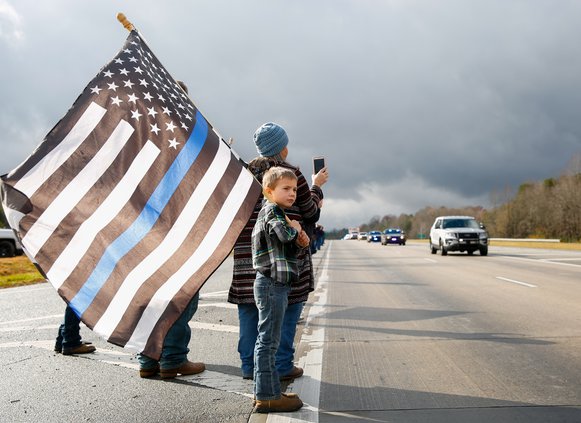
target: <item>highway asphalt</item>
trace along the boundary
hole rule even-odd
[[[318,284],[307,305],[298,332],[296,362],[305,369],[305,375],[285,388],[298,393],[306,404],[301,412],[276,415],[252,415],[252,383],[241,379],[237,353],[237,310],[225,301],[231,273],[231,259],[227,260],[202,289],[201,305],[192,322],[191,360],[206,362],[208,370],[199,376],[181,377],[171,381],[138,378],[136,358],[129,352],[105,342],[84,327],[83,338],[96,344],[98,353],[75,357],[53,353],[52,348],[65,305],[48,283],[0,291],[0,420],[11,422],[52,422],[75,421],[98,422],[422,422],[581,422],[581,252],[491,247],[488,257],[451,253],[445,257],[430,254],[425,243],[383,246],[362,241],[329,241],[315,256]]]

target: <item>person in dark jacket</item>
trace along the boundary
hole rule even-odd
[[[297,175],[297,197],[294,205],[285,211],[289,219],[299,221],[304,229],[318,221],[323,194],[321,187],[328,181],[328,172],[325,168],[311,178],[313,183],[310,189],[305,178],[299,169],[286,161],[288,154],[288,137],[286,132],[280,125],[268,122],[259,127],[254,135],[254,140],[259,156],[250,162],[248,168],[261,183],[262,177],[269,168],[279,166],[290,169]],[[251,234],[263,201],[262,195],[257,201],[254,212],[239,236],[234,248],[234,265],[232,282],[227,301],[238,305],[240,331],[238,346],[241,361],[242,377],[248,379],[253,379],[254,357],[254,348],[257,337],[258,311],[254,301],[253,289],[256,273],[252,266]],[[292,284],[288,299],[288,305],[284,317],[280,343],[276,356],[276,368],[282,380],[291,380],[304,374],[302,369],[294,365],[294,340],[298,320],[310,292],[314,290],[314,277],[310,252],[308,248],[300,252],[298,258],[298,280]]]

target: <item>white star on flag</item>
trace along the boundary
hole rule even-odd
[[[166,124],[166,131],[170,131],[173,132],[176,127],[172,121],[164,123]]]
[[[173,138],[168,140],[170,145],[168,146],[171,148],[177,149],[177,147],[180,143],[176,141],[176,138]]]

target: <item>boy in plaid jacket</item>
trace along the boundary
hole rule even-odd
[[[275,366],[275,355],[280,341],[283,318],[287,305],[291,283],[298,279],[297,255],[300,249],[308,247],[309,238],[298,222],[287,218],[283,209],[291,207],[296,199],[297,177],[293,171],[282,167],[272,167],[263,175],[263,192],[266,199],[258,216],[257,221],[252,233],[252,246],[253,266],[257,273],[254,289],[254,296],[259,313],[258,336],[255,347],[254,390],[256,400],[255,411],[263,413],[297,411],[303,404],[298,395],[281,393],[279,376]]]

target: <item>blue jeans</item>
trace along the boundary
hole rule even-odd
[[[253,376],[254,370],[254,350],[258,333],[258,310],[255,304],[239,304],[238,309],[240,329],[238,348],[241,361],[241,368],[243,377],[249,378]],[[283,320],[282,330],[280,343],[275,358],[277,371],[282,377],[288,374],[293,370],[294,364],[294,340],[296,332],[297,324],[303,309],[304,303],[288,304]]]
[[[73,348],[81,345],[80,324],[80,319],[68,304],[65,310],[63,322],[59,327],[55,345],[55,348],[61,349],[66,348]]]
[[[281,395],[279,375],[275,365],[275,357],[280,341],[284,315],[288,304],[289,285],[278,283],[258,272],[254,286],[254,295],[258,312],[258,334],[255,347],[254,360],[254,393],[257,400],[268,400],[279,399]]]
[[[178,319],[170,328],[164,340],[161,357],[160,356],[159,364],[162,369],[171,369],[179,367],[187,361],[187,355],[189,351],[188,345],[191,338],[191,330],[189,326],[189,322],[197,310],[199,299],[199,291],[188,304],[186,308]],[[159,362],[142,354],[138,354],[138,359],[141,369],[154,369]]]

